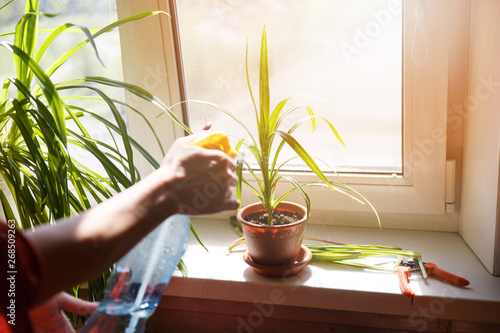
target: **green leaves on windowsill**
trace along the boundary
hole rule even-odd
[[[420,264],[422,273],[425,278],[427,277],[426,272],[422,264],[421,254],[418,252],[406,250],[397,247],[374,245],[341,245],[337,246],[311,245],[305,245],[312,251],[313,257],[312,261],[317,262],[332,263],[345,265],[367,269],[375,270],[396,271],[397,267],[400,263],[403,257],[418,259]]]

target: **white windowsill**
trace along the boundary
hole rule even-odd
[[[412,306],[409,298],[402,293],[399,286],[397,274],[392,272],[371,271],[331,264],[310,263],[297,275],[283,279],[265,278],[256,273],[242,261],[242,251],[227,255],[227,246],[238,237],[227,221],[193,219],[193,224],[208,249],[208,253],[192,238],[184,259],[189,271],[188,278],[183,278],[176,271],[164,295],[212,300],[246,302],[268,302],[278,294],[281,305],[333,310],[338,310],[401,316],[415,316],[500,324],[500,278],[490,275],[458,234],[437,232],[394,230],[316,225],[309,225],[305,236],[319,238],[351,244],[373,244],[397,246],[407,249],[421,252],[423,259],[470,281],[470,286],[463,288],[458,288],[431,276],[425,281],[416,273],[411,274],[410,285],[416,294]]]

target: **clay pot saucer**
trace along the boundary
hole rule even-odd
[[[274,277],[274,278],[291,276],[296,274],[300,272],[303,267],[312,259],[312,253],[310,249],[303,245],[302,244],[298,257],[294,263],[290,265],[280,266],[268,266],[259,264],[254,262],[248,253],[248,249],[244,254],[243,259],[247,264],[253,268],[255,272],[261,275],[268,277]]]

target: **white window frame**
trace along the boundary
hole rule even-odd
[[[403,175],[345,175],[343,179],[370,200],[381,216],[384,227],[452,231],[457,232],[459,228],[458,214],[445,214],[446,121],[448,78],[448,60],[449,38],[446,17],[436,20],[425,20],[425,16],[431,17],[446,12],[446,2],[406,0],[404,8],[404,41],[413,41],[404,43],[404,129],[403,147],[405,161]],[[121,37],[125,80],[141,85],[162,99],[166,104],[171,105],[181,100],[182,92],[179,82],[180,69],[175,56],[173,20],[162,14],[121,28]],[[312,188],[307,190],[312,200],[312,223],[366,226],[376,226],[376,220],[368,207],[360,205],[337,193],[332,193],[320,188]],[[161,0],[130,1],[117,0],[120,17],[147,10],[162,10],[172,13],[173,1]],[[185,133],[165,117],[156,120],[157,111],[151,111],[149,117],[167,148],[175,138]],[[152,138],[140,134],[147,133],[145,125],[130,115],[130,129],[132,136],[139,137],[141,143],[153,150],[155,157],[162,159]],[[412,42],[425,48],[425,63],[416,65],[412,59]],[[416,20],[415,6],[422,6],[425,15],[421,21]],[[244,204],[249,203],[255,196],[249,192],[243,192]],[[312,176],[296,173],[296,180],[307,181]],[[414,34],[416,23],[420,24],[425,34]],[[142,111],[151,106],[138,104]],[[300,195],[292,198],[301,201]],[[177,109],[178,117],[182,110]]]
[[[181,91],[179,85],[179,79],[178,68],[175,56],[173,20],[165,14],[158,15],[123,25],[119,28],[122,53],[123,75],[125,81],[143,87],[160,99],[167,105],[173,105],[181,100]],[[184,131],[166,116],[158,117],[160,110],[151,104],[131,95],[127,95],[127,102],[137,109],[141,110],[156,132],[164,148],[167,149],[177,137],[184,135]],[[136,113],[128,112],[128,124],[131,135],[159,161],[162,159],[162,153],[145,122]],[[172,13],[166,0],[149,0],[139,1],[117,0],[118,19],[146,11],[162,11],[168,13]],[[152,171],[152,167],[146,161],[141,159],[135,162],[139,170],[143,176]],[[182,111],[178,108],[173,111],[182,119]]]

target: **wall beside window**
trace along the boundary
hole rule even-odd
[[[500,275],[500,156],[500,64],[497,59],[500,52],[500,26],[497,21],[500,10],[500,2],[495,0],[472,0],[470,8],[470,33],[468,75],[468,86],[465,117],[466,126],[463,183],[462,212],[462,235],[464,239],[491,273],[496,275]]]

